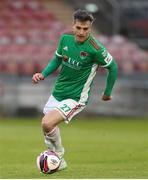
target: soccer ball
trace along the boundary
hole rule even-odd
[[[37,158],[37,166],[40,171],[46,174],[50,174],[55,172],[57,171],[59,167],[61,162],[59,157],[58,156],[55,152],[51,151],[47,150],[49,151],[45,151],[40,154]]]

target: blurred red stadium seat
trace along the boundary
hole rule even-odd
[[[62,32],[63,32],[67,29],[61,22],[57,20],[54,14],[49,11],[41,0],[6,0],[4,1],[0,1],[0,56],[0,71],[3,73],[23,75],[30,75],[35,72],[41,71],[52,57],[55,51],[57,44],[58,39]],[[103,35],[99,35],[97,38],[111,53],[116,59],[119,67],[119,72],[126,74],[138,72],[148,72],[148,52],[143,51],[133,43],[130,42],[126,39],[118,35],[110,37]]]

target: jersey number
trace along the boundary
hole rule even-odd
[[[64,112],[70,111],[71,109],[68,105],[64,104],[63,105],[61,108]]]

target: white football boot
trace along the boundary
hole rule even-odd
[[[60,167],[59,165],[58,171],[62,170],[67,168],[67,164],[64,158],[63,158],[65,151],[63,147],[60,148],[56,149],[55,150],[56,154],[58,155],[61,160]]]
[[[67,164],[64,158],[62,158],[61,161],[60,165],[58,169],[58,171],[63,170],[67,168]]]

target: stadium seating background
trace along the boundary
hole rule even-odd
[[[31,0],[5,0],[0,2],[0,55],[1,53],[0,60],[0,69],[1,73],[5,74],[18,75],[31,75],[35,72],[41,71],[45,66],[53,55],[57,44],[57,41],[60,35],[65,28],[63,24],[56,19],[55,15],[50,12],[46,7],[43,1],[37,0],[29,1]]]
[[[59,36],[68,28],[64,23],[58,19],[54,13],[50,11],[47,5],[52,1],[48,1],[36,0],[2,0],[0,3],[0,67],[0,71],[2,75],[9,74],[19,76],[31,76],[33,73],[41,71],[52,57],[55,51],[57,44]],[[116,59],[118,63],[119,67],[119,73],[123,74],[146,73],[148,72],[148,53],[146,50],[142,50],[136,43],[130,41],[126,38],[118,34],[111,36],[100,34],[98,29],[98,35],[96,32],[96,36],[101,43],[105,46]],[[74,5],[73,10],[84,5],[82,2],[72,0]],[[96,19],[96,24],[98,23]],[[57,3],[58,6],[58,0]]]

